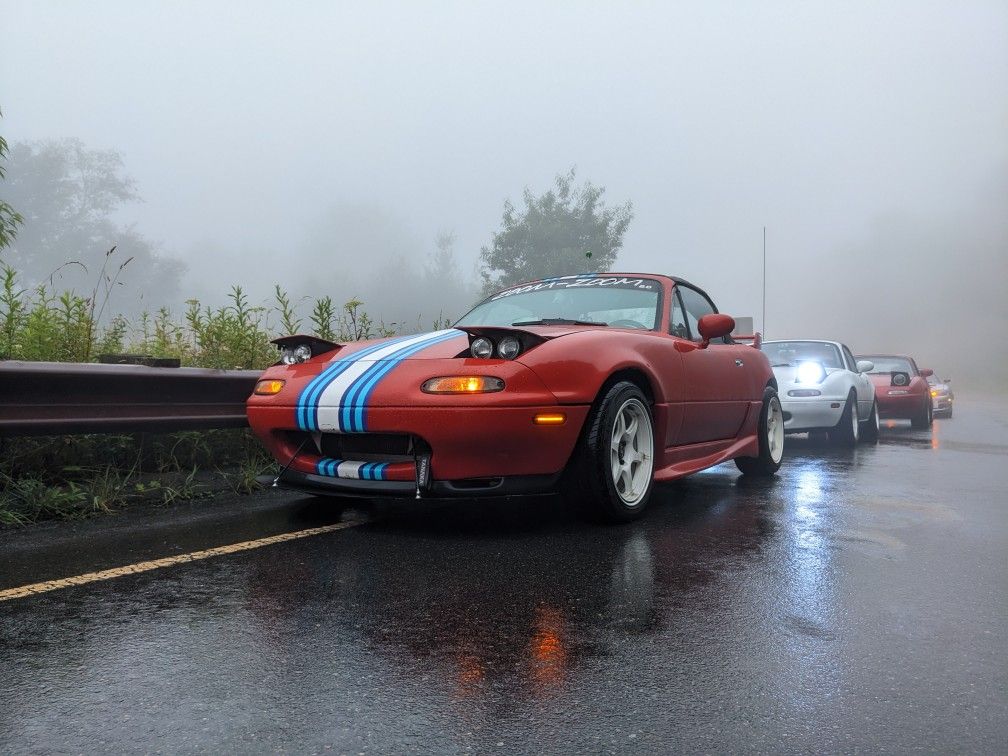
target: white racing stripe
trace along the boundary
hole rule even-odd
[[[331,382],[322,392],[316,404],[319,430],[323,432],[341,432],[340,411],[343,397],[358,379],[377,361],[393,358],[399,352],[432,340],[438,339],[453,331],[450,329],[424,334],[405,341],[400,341],[378,350],[355,362]]]

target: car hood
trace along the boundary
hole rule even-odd
[[[798,368],[795,366],[777,366],[772,368],[775,377],[779,385],[786,384],[791,384],[796,382]],[[842,368],[825,368],[826,376],[828,377],[838,372],[842,372]],[[813,388],[817,384],[808,384],[808,388]]]
[[[504,332],[526,333],[543,340],[549,340],[585,330],[601,330],[598,326],[573,326],[533,326],[513,327],[469,326],[445,329],[426,333],[380,339],[365,340],[343,344],[337,351],[329,353],[320,358],[320,362],[352,359],[356,361],[372,361],[391,360],[395,361],[445,359],[457,358],[468,349],[470,334],[477,335],[491,332],[499,335]]]

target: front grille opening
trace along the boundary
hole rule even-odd
[[[414,455],[431,454],[430,445],[422,438],[410,434],[390,433],[321,433],[319,439],[318,450],[323,456],[340,459],[380,459],[385,461],[412,460]],[[291,440],[297,447],[307,438],[311,438],[312,434],[299,431],[291,433]],[[313,438],[305,449],[315,449],[316,445]]]

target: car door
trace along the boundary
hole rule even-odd
[[[699,320],[705,315],[717,312],[712,302],[700,290],[678,282],[673,290],[673,308],[670,323],[672,334],[682,336],[675,346],[682,355],[685,381],[683,393],[683,421],[675,443],[679,445],[735,438],[745,418],[752,391],[744,360],[749,356],[745,348],[736,346],[728,337],[716,339],[706,348],[699,347],[701,339],[697,326]],[[676,315],[676,304],[681,308]],[[675,322],[679,317],[685,322]]]
[[[869,377],[857,370],[857,362],[849,348],[845,345],[841,344],[845,366],[852,372],[858,403],[858,417],[863,420],[870,416],[875,394],[874,387]]]

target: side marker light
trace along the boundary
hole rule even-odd
[[[533,423],[537,425],[563,425],[566,421],[566,415],[563,413],[540,413],[533,416]]]

